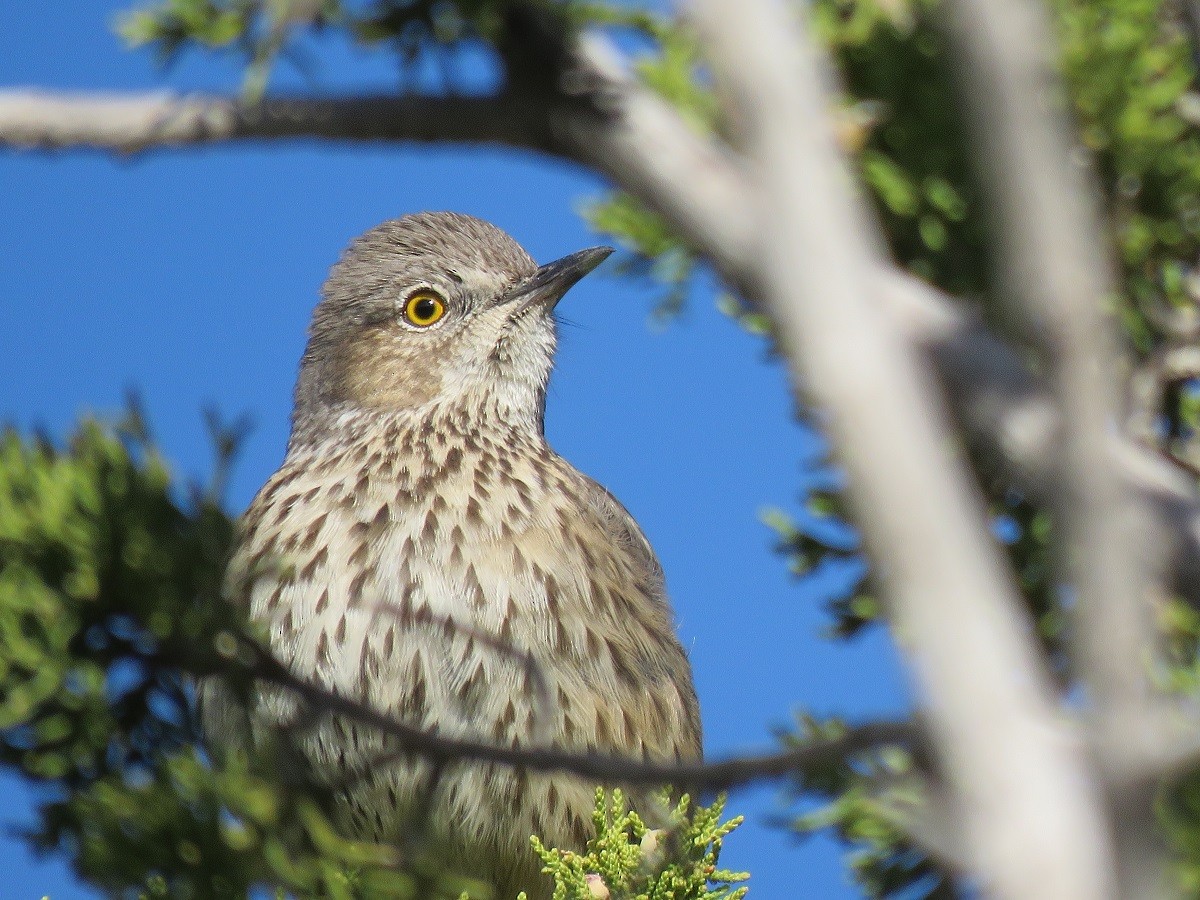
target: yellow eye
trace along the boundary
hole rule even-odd
[[[431,326],[441,320],[445,314],[446,310],[443,300],[436,294],[428,290],[421,290],[411,296],[405,304],[404,313],[405,319],[412,325],[423,328]]]

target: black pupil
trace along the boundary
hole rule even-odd
[[[421,298],[415,304],[413,308],[413,314],[414,318],[420,321],[424,321],[429,320],[435,317],[437,313],[437,305],[436,301],[430,298]]]

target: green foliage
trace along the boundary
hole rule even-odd
[[[1197,298],[1191,282],[1183,277],[1200,253],[1200,134],[1197,129],[1195,73],[1186,33],[1172,4],[1157,0],[1092,0],[1088,2],[1058,0],[1063,66],[1083,141],[1091,152],[1106,203],[1107,223],[1124,275],[1125,324],[1136,347],[1145,352],[1162,339],[1146,314],[1163,304],[1190,306]]]
[[[837,113],[838,138],[853,158],[875,204],[896,258],[909,269],[956,293],[978,294],[986,287],[985,232],[978,210],[978,190],[970,175],[964,129],[947,89],[949,70],[941,37],[933,25],[930,2],[876,2],[872,0],[819,0],[810,8],[817,34],[836,57],[843,71],[846,94]],[[696,267],[696,259],[653,213],[631,200],[619,196],[592,208],[589,221],[596,227],[615,236],[640,264],[668,287],[664,312],[676,312]],[[684,31],[671,44],[665,43],[639,67],[649,85],[680,107],[696,128],[706,132],[723,131],[716,103],[699,73],[699,60]],[[724,308],[741,318],[746,307],[731,301]],[[749,320],[754,330],[763,330],[760,319]],[[654,268],[663,259],[669,260],[664,271]],[[683,82],[692,85],[690,92],[677,87]],[[617,214],[610,214],[609,204],[617,204]]]
[[[422,54],[452,52],[468,42],[495,50],[510,79],[535,79],[550,76],[561,37],[586,23],[603,24],[668,33],[655,17],[637,11],[572,0],[544,0],[523,4],[493,0],[375,0],[365,3],[336,0],[162,0],[126,14],[117,21],[117,30],[131,46],[152,48],[163,63],[169,63],[190,47],[237,52],[247,63],[245,95],[253,101],[264,94],[274,62],[282,55],[304,70],[308,63],[294,52],[298,36],[336,29],[364,49],[385,49],[398,55],[402,74],[410,74]],[[458,86],[448,82],[442,87],[453,92]]]
[[[1176,856],[1175,877],[1181,896],[1192,897],[1200,895],[1200,814],[1200,776],[1193,773],[1174,784],[1163,786],[1157,799],[1159,815]],[[1200,691],[1200,614],[1193,608],[1181,603],[1169,603],[1161,606],[1159,626],[1165,637],[1165,655],[1169,666],[1159,673],[1164,688],[1183,694],[1195,695]]]
[[[781,510],[773,508],[762,511],[759,518],[777,535],[776,550],[784,556],[791,574],[798,579],[814,584],[836,572],[844,573],[840,587],[824,598],[831,618],[830,635],[839,638],[855,637],[871,624],[883,619],[883,611],[861,560],[861,545],[843,508],[843,495],[837,489],[810,487],[807,494],[805,507],[798,519]]]
[[[191,44],[210,50],[237,50],[247,61],[245,92],[250,99],[259,98],[264,92],[271,67],[276,57],[284,48],[291,32],[299,26],[323,27],[339,20],[342,14],[339,0],[164,0],[160,4],[124,14],[117,22],[117,30],[130,46],[152,46],[162,63],[170,63]]]
[[[118,32],[132,46],[153,45],[163,60],[170,60],[190,41],[210,49],[224,48],[244,39],[250,32],[259,3],[249,0],[232,3],[219,3],[212,0],[169,0],[157,7],[127,13],[118,22]]]
[[[689,286],[697,264],[697,258],[670,230],[660,217],[648,212],[638,201],[624,193],[617,192],[601,200],[595,200],[583,206],[582,212],[593,228],[616,238],[624,251],[616,263],[615,271],[622,276],[648,277],[666,290],[656,307],[652,318],[662,324],[679,315],[685,305]]]
[[[829,829],[857,848],[848,859],[854,877],[867,894],[874,897],[909,896],[915,887],[923,896],[937,896],[949,891],[949,879],[905,837],[904,823],[909,809],[920,809],[924,800],[912,754],[898,748],[885,747],[861,752],[799,774],[792,787],[798,798],[820,801],[817,807],[794,818],[792,825],[798,832],[809,833]],[[807,716],[800,718],[798,733],[782,735],[785,745],[793,748],[844,736],[848,727],[842,719],[820,720]]]
[[[190,46],[238,52],[247,62],[245,94],[255,100],[264,94],[272,66],[298,31],[336,27],[344,30],[358,43],[367,46],[389,41],[408,63],[430,46],[452,46],[474,35],[495,35],[499,27],[494,5],[484,3],[378,2],[364,9],[359,4],[345,4],[337,0],[164,0],[158,4],[127,14],[118,21],[118,31],[131,46],[152,46],[161,61],[168,64]]]
[[[536,836],[533,840],[534,847],[555,881],[553,900],[593,900],[610,897],[614,900],[740,900],[749,889],[736,886],[749,879],[749,874],[718,869],[718,861],[724,838],[742,822],[741,816],[722,823],[723,797],[709,807],[694,807],[686,794],[673,807],[667,829],[649,829],[639,815],[627,807],[625,797],[619,789],[609,794],[600,788],[597,792],[593,821],[596,834],[583,854],[545,847]]]
[[[975,295],[987,289],[985,220],[979,214],[979,192],[971,172],[965,132],[949,83],[951,74],[944,38],[936,25],[934,3],[922,0],[894,4],[872,0],[821,0],[813,6],[814,29],[836,57],[844,77],[846,107],[857,111],[861,132],[845,144],[854,154],[863,183],[868,187],[895,257],[903,266],[955,294]]]
[[[1200,896],[1200,773],[1193,772],[1175,782],[1161,786],[1157,800],[1157,807],[1175,858],[1174,876],[1179,892],[1184,897]],[[1163,603],[1159,610],[1159,626],[1165,639],[1166,667],[1158,672],[1162,687],[1181,695],[1196,696],[1200,691],[1200,612],[1185,603]]]
[[[286,770],[270,747],[214,765],[203,753],[191,702],[190,678],[221,671],[235,691],[249,690],[248,671],[237,650],[247,636],[240,612],[222,601],[220,589],[233,526],[211,496],[195,490],[187,503],[178,502],[176,486],[136,415],[116,430],[87,420],[63,449],[7,431],[0,438],[0,762],[38,784],[40,824],[28,837],[37,848],[66,853],[83,879],[116,894],[185,897],[243,897],[253,885],[273,884],[307,897],[411,897],[412,879],[394,871],[395,850],[345,841],[330,826],[315,792],[292,793],[280,784],[278,772],[288,770],[298,784],[304,778],[291,759]]]
[[[217,605],[196,603],[196,597],[217,595],[231,530],[230,521],[204,498],[187,512],[174,502],[168,470],[135,425],[115,434],[92,422],[84,422],[64,453],[44,441],[29,445],[11,430],[0,438],[0,706],[4,761],[22,765],[29,773],[76,786],[147,761],[154,749],[184,746],[190,736],[180,714],[187,702],[178,667],[202,671],[211,666],[204,649],[216,634],[234,625],[229,613]]]

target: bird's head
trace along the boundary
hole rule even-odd
[[[567,290],[608,256],[612,248],[601,247],[584,250],[540,267],[509,235],[485,221],[454,213],[420,213],[385,222],[356,239],[333,267],[312,320],[297,386],[294,431],[315,435],[346,411],[416,412],[442,404],[486,404],[508,416],[539,426],[556,342],[554,307]]]

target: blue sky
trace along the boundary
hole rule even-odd
[[[229,415],[248,411],[256,423],[231,485],[230,502],[239,511],[280,461],[286,439],[291,388],[310,310],[329,266],[351,237],[386,218],[421,209],[450,209],[482,216],[509,230],[541,262],[599,242],[575,213],[581,201],[602,191],[604,183],[575,167],[527,155],[467,149],[333,149],[313,144],[157,153],[129,160],[82,154],[0,154],[0,360],[0,419],[62,435],[80,413],[117,411],[130,387],[140,391],[160,442],[181,476],[203,478],[212,463],[200,410],[210,403]],[[767,359],[765,346],[715,311],[710,291],[697,291],[684,318],[664,330],[647,325],[655,291],[600,271],[575,288],[559,310],[576,325],[564,329],[548,403],[547,432],[557,451],[614,491],[639,520],[663,562],[701,697],[710,756],[772,745],[772,728],[786,724],[797,709],[861,717],[894,713],[906,703],[904,682],[882,633],[843,646],[823,640],[819,588],[790,580],[758,515],[766,505],[794,509],[805,466],[820,452],[816,440],[793,422],[783,372]],[[120,3],[47,4],[38,0],[7,0],[0,10],[0,85],[111,89],[232,89],[239,78],[236,61],[191,56],[164,76],[148,54],[125,52],[109,28]],[[752,821],[729,841],[723,863],[753,871],[752,898],[853,897],[835,842],[820,837],[800,844],[765,820],[780,811],[773,788],[736,793],[729,807]],[[57,900],[91,897],[57,860],[33,861],[19,841],[0,835],[0,893],[15,900],[50,895]],[[323,87],[395,84],[391,64],[334,45],[319,47]],[[3,774],[5,825],[28,821],[30,798],[23,786]],[[285,69],[280,84],[303,85]]]

